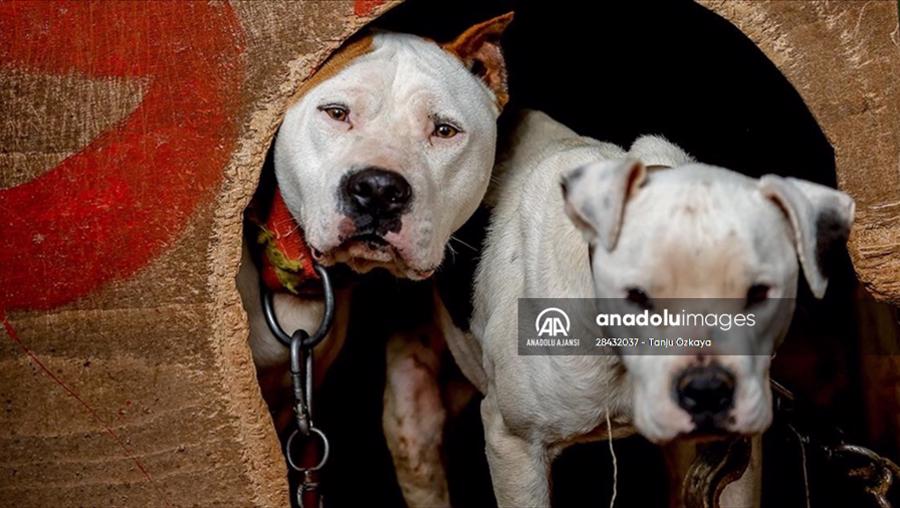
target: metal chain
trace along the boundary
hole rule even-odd
[[[301,508],[305,508],[304,496],[313,492],[316,496],[316,508],[322,508],[322,498],[318,491],[319,485],[317,474],[329,459],[330,445],[325,433],[313,424],[313,348],[326,337],[331,326],[334,314],[334,294],[327,272],[323,267],[315,264],[315,269],[322,282],[325,305],[323,318],[318,329],[311,335],[301,328],[288,335],[279,324],[274,310],[273,293],[261,283],[261,299],[266,322],[270,330],[277,339],[290,349],[290,367],[295,402],[294,407],[297,428],[291,434],[285,444],[285,453],[289,466],[303,476],[296,492],[297,503]],[[832,460],[842,457],[854,456],[868,461],[867,467],[850,468],[848,474],[868,480],[865,490],[880,507],[888,507],[887,494],[895,478],[900,477],[900,468],[891,461],[863,447],[840,443],[836,446],[822,443],[813,443],[809,435],[803,435],[791,425],[792,430],[804,448],[803,461],[807,506],[810,502],[808,479],[806,475],[806,446],[814,445],[827,457]],[[309,468],[295,462],[292,448],[298,437],[304,442],[316,437],[322,444],[322,456],[318,463]],[[777,408],[789,414],[793,408],[794,396],[790,391],[773,380],[773,389],[779,397]]]
[[[261,301],[267,326],[276,338],[290,349],[290,370],[293,387],[295,419],[297,428],[291,433],[285,444],[284,452],[288,463],[291,468],[303,476],[297,488],[296,497],[298,506],[304,508],[307,494],[312,493],[316,500],[316,508],[322,508],[323,503],[319,488],[318,473],[327,462],[330,450],[330,445],[325,433],[314,425],[313,416],[313,388],[314,356],[313,349],[327,336],[332,324],[334,313],[334,294],[327,270],[316,264],[314,267],[322,283],[324,300],[324,315],[318,328],[311,336],[307,331],[299,329],[290,334],[286,333],[278,322],[274,309],[274,294],[261,282]],[[295,461],[293,448],[295,441],[308,443],[316,438],[322,442],[322,457],[316,465],[309,467]]]
[[[827,443],[814,440],[809,433],[801,433],[793,424],[787,423],[788,428],[796,437],[800,447],[806,506],[811,505],[807,460],[807,449],[811,449],[819,453],[833,467],[840,467],[840,461],[849,462],[855,459],[858,463],[854,465],[844,464],[844,469],[848,477],[861,479],[864,491],[869,495],[879,508],[891,508],[888,496],[895,479],[900,478],[900,467],[892,461],[865,447],[846,443],[842,440],[837,443]],[[782,385],[771,379],[771,383],[776,399],[776,410],[789,417],[795,409],[795,395]]]

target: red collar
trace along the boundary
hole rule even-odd
[[[318,277],[315,271],[313,259],[302,230],[287,207],[277,186],[264,221],[253,220],[259,229],[255,239],[260,249],[261,273],[263,282],[271,291],[285,291],[295,294],[315,292],[319,290]]]

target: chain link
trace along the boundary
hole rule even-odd
[[[297,427],[290,435],[285,444],[284,452],[290,468],[303,475],[297,488],[296,495],[297,504],[302,508],[306,506],[304,498],[311,493],[316,497],[316,508],[322,508],[323,502],[319,489],[318,472],[327,462],[330,450],[330,444],[324,432],[316,427],[313,420],[313,399],[314,347],[326,337],[332,324],[334,313],[334,294],[327,271],[319,265],[315,265],[315,269],[322,283],[324,300],[324,314],[318,329],[311,336],[307,331],[299,329],[290,334],[286,333],[278,322],[274,308],[274,294],[261,282],[261,301],[267,326],[276,338],[290,349],[290,370],[293,388],[295,421]],[[321,460],[313,466],[308,467],[295,460],[295,443],[308,443],[317,438],[322,442]]]

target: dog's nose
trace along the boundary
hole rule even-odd
[[[676,381],[675,388],[678,405],[691,415],[698,427],[710,424],[718,426],[727,414],[733,403],[735,381],[733,375],[719,366],[700,366],[688,368]]]
[[[370,167],[359,171],[351,175],[345,182],[344,191],[354,212],[368,214],[374,217],[385,218],[398,215],[406,208],[412,198],[412,190],[405,178],[396,172],[374,167]]]

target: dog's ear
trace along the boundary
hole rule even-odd
[[[632,159],[612,161],[600,161],[576,168],[565,174],[561,183],[565,204],[565,212],[590,243],[598,242],[609,251],[615,247],[621,227],[624,208],[628,200],[646,178],[646,168],[642,162]]]
[[[461,60],[467,69],[482,80],[496,96],[498,107],[502,109],[508,101],[507,80],[506,66],[500,46],[500,39],[503,33],[513,18],[513,11],[472,26],[450,43],[444,44],[443,48],[455,55]]]
[[[781,177],[776,175],[764,175],[758,183],[763,195],[773,200],[784,212],[792,229],[796,250],[809,287],[816,298],[822,298],[825,293],[828,281],[826,273],[829,253],[833,253],[833,249],[844,244],[848,238],[855,211],[855,203],[849,195],[828,187],[799,179]]]

